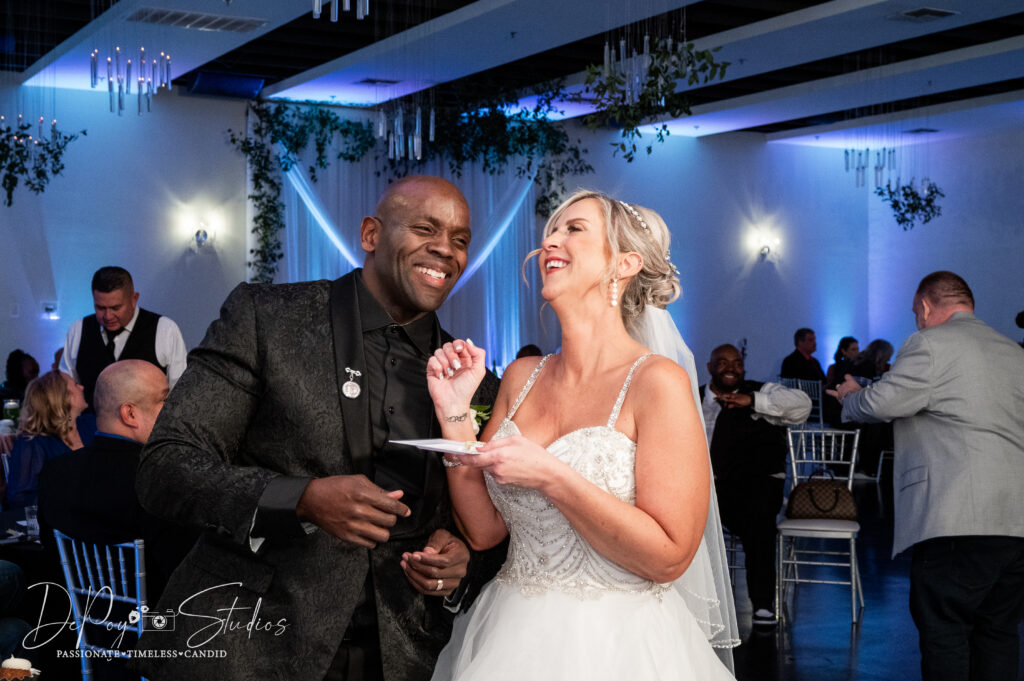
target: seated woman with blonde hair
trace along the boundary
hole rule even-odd
[[[82,385],[76,384],[73,378],[66,373],[51,371],[30,382],[26,389],[25,399],[21,409],[17,433],[10,456],[7,503],[10,508],[20,508],[36,504],[38,477],[44,462],[48,459],[83,447],[83,440],[78,429],[77,420],[87,406]],[[91,439],[92,432],[85,437]]]

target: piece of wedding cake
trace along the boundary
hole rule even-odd
[[[38,677],[41,672],[32,668],[30,661],[22,658],[14,658],[13,656],[3,661],[0,665],[0,679],[9,680],[19,680],[32,679]]]

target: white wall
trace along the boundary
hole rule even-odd
[[[977,316],[1000,332],[1019,342],[1024,332],[1013,323],[1016,315],[1024,306],[1024,132],[1024,125],[1017,129],[933,144],[929,154],[929,175],[947,196],[940,200],[942,216],[905,232],[893,221],[891,210],[876,197],[869,201],[869,229],[871,245],[869,303],[871,311],[871,335],[889,339],[897,347],[915,328],[910,310],[913,293],[922,277],[935,270],[951,270],[965,278],[975,295]]]
[[[54,100],[60,128],[65,131],[87,130],[88,134],[70,144],[64,158],[65,169],[40,196],[19,185],[11,207],[0,206],[0,241],[3,254],[0,270],[0,356],[18,346],[36,357],[45,371],[72,320],[92,312],[90,281],[93,271],[104,265],[122,265],[132,273],[142,306],[177,320],[189,347],[196,346],[229,290],[245,278],[246,182],[244,158],[227,144],[225,130],[245,127],[244,102],[165,95],[154,97],[152,112],[141,117],[128,113],[121,118],[108,112],[105,92],[61,92]],[[215,246],[196,253],[188,246],[200,218],[217,231]],[[33,97],[0,89],[0,102],[33,102]],[[57,301],[60,320],[43,319],[42,304]]]
[[[792,331],[804,325],[817,330],[820,361],[826,367],[841,335],[855,335],[863,343],[880,336],[898,346],[913,329],[909,298],[921,276],[936,269],[951,269],[964,275],[977,293],[979,316],[1007,335],[1020,339],[1012,318],[1024,305],[1024,194],[1020,187],[1024,125],[1020,130],[934,144],[929,154],[931,177],[946,191],[941,218],[905,233],[892,220],[888,208],[866,188],[858,188],[843,168],[842,151],[764,142],[762,135],[741,133],[697,139],[673,137],[630,165],[611,155],[608,144],[618,137],[614,131],[573,131],[582,137],[596,171],[580,183],[659,211],[673,231],[672,259],[681,271],[684,297],[670,308],[702,368],[714,345],[748,339],[748,376],[762,380],[776,375],[781,358],[792,350]],[[47,366],[70,321],[92,311],[88,280],[99,265],[121,264],[133,272],[143,305],[178,320],[189,346],[196,346],[229,290],[246,276],[246,215],[244,159],[226,143],[225,130],[244,126],[244,102],[160,95],[150,115],[115,117],[106,112],[105,94],[68,93],[56,98],[60,126],[67,130],[88,129],[89,135],[70,145],[65,170],[39,197],[19,187],[12,209],[0,206],[0,356],[20,346]],[[214,249],[195,252],[186,245],[200,218],[218,230]],[[780,239],[768,259],[761,259],[746,239],[758,227]],[[62,319],[42,320],[41,305],[57,300]],[[469,288],[453,304],[483,308]],[[522,316],[540,308],[540,300],[520,305]],[[538,244],[541,221],[534,221],[531,243]]]
[[[856,188],[853,175],[845,171],[841,150],[765,142],[760,134],[740,133],[696,139],[673,137],[630,165],[604,151],[617,133],[583,133],[596,174],[582,178],[583,184],[653,208],[663,215],[673,234],[672,258],[681,272],[684,297],[669,307],[697,358],[701,381],[708,379],[703,366],[713,346],[748,339],[747,375],[764,380],[777,374],[782,357],[792,351],[792,333],[802,325],[817,330],[819,362],[826,368],[841,336],[854,335],[863,347],[873,338],[885,338],[898,347],[915,328],[910,309],[913,292],[922,276],[942,268],[963,275],[976,294],[978,317],[1017,341],[1024,333],[1014,325],[1014,317],[1024,306],[1024,172],[1024,125],[1017,129],[929,144],[926,154],[928,175],[945,191],[940,218],[905,232],[896,224],[888,207],[868,187]],[[767,227],[782,243],[763,261],[745,244],[748,231],[755,226]]]
[[[697,358],[701,383],[708,378],[703,368],[713,346],[748,339],[747,373],[750,378],[767,379],[777,374],[782,358],[793,350],[792,333],[805,325],[816,329],[823,367],[841,335],[868,335],[866,296],[867,205],[844,169],[839,151],[765,143],[760,134],[735,134],[696,139],[673,137],[630,165],[604,152],[615,133],[594,135],[589,159],[598,172],[582,181],[614,196],[653,208],[664,217],[673,234],[672,259],[682,274],[683,298],[669,307]],[[750,233],[760,228],[780,241],[765,260],[747,243]]]

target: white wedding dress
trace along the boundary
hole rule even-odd
[[[452,639],[441,654],[432,679],[467,681],[567,681],[572,679],[649,681],[734,679],[718,658],[678,590],[669,585],[657,584],[628,571],[601,555],[575,531],[565,517],[537,490],[498,484],[485,473],[488,492],[511,532],[508,558],[497,576],[484,589],[468,612],[456,618]],[[634,470],[635,442],[613,428],[633,375],[644,355],[631,368],[606,425],[583,428],[560,436],[547,450],[598,487],[633,505],[636,494]],[[512,419],[545,364],[547,357],[538,364],[494,438],[520,434]]]

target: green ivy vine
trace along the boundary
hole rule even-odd
[[[537,215],[549,216],[566,192],[567,177],[593,172],[580,139],[573,140],[566,125],[549,120],[561,102],[586,102],[597,109],[583,119],[590,129],[611,125],[622,127],[622,141],[612,145],[630,163],[635,157],[642,123],[665,114],[674,118],[690,114],[689,97],[675,91],[678,81],[703,84],[724,76],[729,62],[715,62],[712,50],[696,50],[692,42],[675,45],[665,39],[646,53],[608,69],[594,65],[587,68],[585,91],[570,94],[561,82],[541,85],[533,108],[520,108],[517,104],[523,93],[472,80],[460,86],[444,86],[442,106],[435,106],[435,138],[430,141],[421,120],[422,140],[420,159],[410,159],[407,153],[389,157],[385,138],[377,151],[378,175],[395,179],[414,173],[427,161],[443,158],[454,176],[460,176],[466,163],[476,162],[486,174],[500,174],[510,167],[519,177],[532,176],[539,191],[534,208]],[[258,243],[250,252],[253,281],[272,282],[282,255],[279,234],[284,225],[280,173],[294,165],[299,154],[313,141],[317,157],[309,173],[316,182],[316,169],[329,167],[328,151],[339,137],[344,145],[335,158],[355,163],[377,146],[372,124],[341,120],[335,112],[318,105],[254,101],[248,108],[253,120],[248,134],[228,130],[230,142],[247,157],[253,186],[249,197],[255,204],[253,232]],[[391,103],[388,108],[415,110],[415,102],[424,101],[422,93]],[[656,141],[663,142],[670,132],[664,123],[656,131]],[[645,148],[651,154],[653,143]]]
[[[84,129],[74,134],[66,134],[57,129],[56,124],[51,127],[50,139],[35,139],[30,134],[31,124],[19,117],[15,124],[8,124],[0,117],[0,183],[6,195],[5,206],[11,206],[13,202],[13,193],[21,181],[32,191],[38,194],[44,191],[51,178],[60,174],[64,170],[63,155],[68,145],[80,136],[84,136],[88,133]]]
[[[500,174],[510,166],[518,178],[533,175],[538,191],[534,206],[535,214],[546,217],[552,212],[566,192],[566,177],[594,172],[584,157],[587,153],[580,139],[572,140],[565,126],[550,120],[552,114],[559,113],[557,102],[565,99],[566,93],[561,83],[545,84],[537,94],[537,103],[531,108],[520,108],[517,103],[522,94],[509,90],[471,84],[448,91],[448,105],[435,109],[436,132],[434,142],[424,140],[422,160],[390,159],[382,154],[383,168],[377,173],[396,178],[416,172],[420,162],[443,158],[454,176],[461,177],[465,163],[476,162],[486,174]]]
[[[897,182],[895,186],[890,183],[876,187],[875,194],[882,198],[892,209],[896,222],[906,231],[914,227],[915,223],[919,220],[924,224],[941,215],[941,208],[937,202],[938,198],[945,196],[941,189],[933,182],[925,181],[921,184],[926,194],[922,196],[914,186],[914,179],[907,184],[901,184]]]
[[[565,176],[593,171],[583,158],[586,151],[572,141],[565,129],[546,118],[563,92],[557,85],[542,93],[534,109],[514,109],[512,95],[499,93],[485,97],[457,98],[453,104],[435,109],[435,141],[424,141],[420,160],[388,158],[386,152],[378,154],[379,174],[395,179],[416,172],[422,163],[438,157],[447,161],[453,174],[459,177],[466,162],[479,162],[485,173],[498,174],[512,164],[518,177],[536,173],[534,180],[540,189],[534,210],[546,216],[565,192]],[[251,198],[255,207],[252,231],[256,236],[256,245],[250,252],[251,280],[272,283],[283,252],[279,233],[285,227],[281,172],[289,169],[312,140],[317,156],[309,170],[312,181],[316,181],[316,168],[327,168],[331,160],[328,151],[339,138],[342,146],[335,159],[356,163],[377,145],[372,124],[342,120],[335,112],[318,105],[256,101],[249,103],[250,133],[228,130],[229,142],[247,158],[252,184]]]
[[[255,209],[252,232],[256,235],[256,246],[249,251],[253,259],[247,263],[252,269],[251,281],[267,283],[272,282],[282,255],[279,233],[284,227],[284,205],[280,198],[282,186],[281,172],[289,170],[296,162],[299,154],[306,149],[312,139],[316,153],[315,162],[309,168],[311,180],[316,181],[316,169],[326,169],[330,163],[328,149],[332,147],[337,137],[342,145],[334,158],[351,162],[361,160],[374,145],[372,125],[342,119],[332,111],[316,105],[295,106],[290,104],[252,101],[248,110],[252,118],[251,132],[247,134],[228,130],[229,142],[247,157],[253,192],[248,196],[254,203]]]
[[[627,162],[635,160],[641,133],[639,128],[652,119],[667,116],[674,119],[691,114],[690,100],[685,91],[677,92],[678,83],[683,80],[690,85],[706,84],[716,79],[724,79],[729,61],[716,62],[713,53],[721,49],[697,50],[692,42],[673,42],[667,38],[655,42],[654,48],[616,64],[587,66],[584,91],[571,94],[571,101],[591,104],[596,110],[584,117],[584,123],[592,130],[609,126],[621,128],[621,142],[611,143],[615,154],[621,153]],[[655,138],[661,144],[671,134],[665,122],[656,129]],[[644,147],[648,155],[653,152],[653,142]]]

